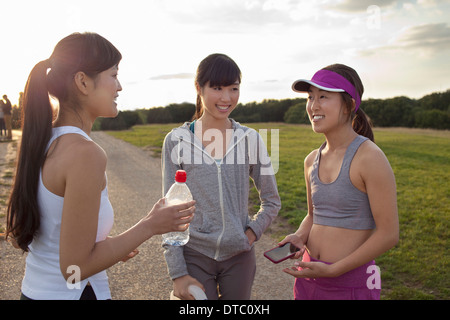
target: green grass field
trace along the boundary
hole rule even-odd
[[[397,246],[377,259],[377,264],[381,267],[382,281],[382,299],[450,299],[449,233],[450,211],[450,193],[449,188],[450,166],[450,133],[446,131],[392,128],[390,129],[375,129],[375,139],[377,144],[385,153],[390,162],[396,177],[400,226],[400,240]],[[324,140],[323,135],[315,134],[309,126],[278,123],[259,123],[247,125],[257,130],[269,129],[268,139],[270,142],[270,129],[279,129],[279,169],[276,175],[282,206],[280,216],[285,217],[291,226],[296,228],[306,214],[306,199],[303,169],[303,161],[307,154],[319,146]],[[155,152],[155,156],[159,156],[164,136],[178,124],[156,125],[135,126],[131,130],[108,133],[140,147],[152,148]]]

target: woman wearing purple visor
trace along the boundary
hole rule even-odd
[[[292,87],[294,91],[309,93],[306,108],[314,132],[324,134],[326,140],[319,149],[314,150],[305,158],[304,167],[307,193],[308,213],[295,233],[287,236],[280,244],[290,242],[302,249],[293,258],[298,259],[303,256],[302,262],[296,262],[296,267],[283,269],[285,272],[295,277],[294,295],[295,299],[380,299],[381,284],[379,268],[375,264],[374,259],[397,244],[399,235],[395,177],[388,161],[384,154],[373,141],[373,133],[369,121],[360,107],[363,90],[363,85],[356,71],[349,67],[341,64],[335,64],[318,71],[311,80],[297,80]]]

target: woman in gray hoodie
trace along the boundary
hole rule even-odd
[[[198,67],[195,82],[197,93],[197,106],[193,121],[173,130],[165,137],[162,156],[163,194],[165,194],[173,183],[176,170],[182,169],[187,172],[187,184],[196,202],[196,214],[190,225],[190,241],[184,246],[163,245],[169,274],[174,284],[174,295],[182,299],[193,299],[188,290],[189,285],[196,285],[204,289],[208,299],[249,299],[256,269],[256,261],[253,245],[277,215],[281,205],[272,165],[262,138],[255,130],[241,125],[228,117],[238,103],[241,74],[239,68],[231,58],[222,54],[212,54],[204,59]],[[248,215],[248,200],[250,185],[250,177],[259,193],[260,209],[252,218]]]

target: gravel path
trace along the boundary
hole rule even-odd
[[[119,234],[138,222],[152,207],[161,195],[161,176],[160,159],[151,157],[148,152],[112,137],[102,132],[93,132],[91,136],[98,144],[104,148],[108,155],[107,171],[109,196],[115,212],[115,222],[111,235]],[[125,263],[121,262],[110,268],[108,272],[113,300],[155,300],[168,299],[172,284],[168,276],[161,246],[161,236],[155,236],[139,247],[140,253],[134,258]],[[276,245],[276,241],[269,234],[264,234],[256,244],[257,264],[257,271],[253,288],[252,299],[265,300],[288,300],[292,299],[293,278],[280,270],[293,263],[288,261],[275,265],[263,257],[262,252]],[[11,245],[0,239],[0,299],[17,299],[20,295],[21,280],[23,276],[25,256],[20,251],[13,249]],[[6,163],[15,157],[15,142],[0,143],[0,168],[2,177],[5,170],[11,170]],[[2,204],[0,214],[5,212],[5,204]],[[4,217],[0,217],[0,224],[4,226]]]

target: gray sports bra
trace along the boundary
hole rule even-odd
[[[319,178],[318,171],[322,149],[326,146],[326,142],[321,146],[314,162],[310,178],[311,184],[311,193],[313,209],[313,223],[323,225],[343,228],[360,230],[373,229],[376,227],[371,210],[367,194],[359,190],[352,184],[349,174],[351,163],[356,152],[360,146],[368,138],[361,136],[357,136],[347,148],[339,174],[336,180],[328,184],[322,183]]]

